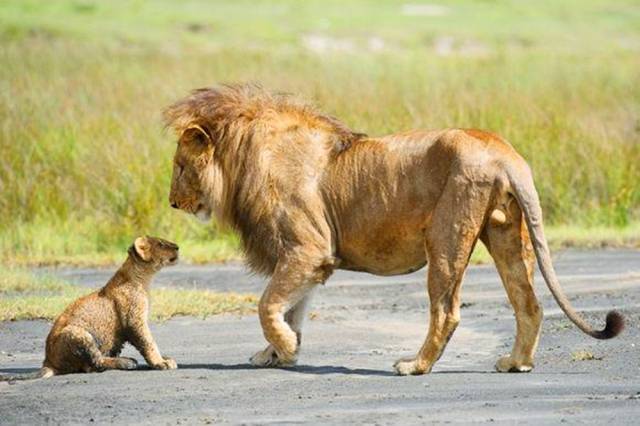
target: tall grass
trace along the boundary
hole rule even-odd
[[[260,81],[267,87],[301,94],[356,129],[377,135],[418,127],[477,127],[495,130],[508,138],[532,165],[548,224],[627,228],[640,220],[640,33],[632,18],[640,15],[634,3],[578,2],[573,9],[562,2],[536,2],[537,8],[518,2],[491,3],[453,2],[444,18],[402,16],[402,2],[353,2],[345,12],[338,3],[310,2],[239,3],[230,4],[63,1],[56,2],[10,1],[0,6],[0,256],[7,260],[51,261],[81,258],[115,260],[138,233],[157,234],[184,244],[200,260],[224,258],[234,254],[238,241],[215,226],[205,227],[167,206],[174,137],[162,131],[160,109],[193,88],[228,81]],[[372,39],[384,41],[379,49],[369,48]],[[485,24],[489,17],[502,25]],[[316,36],[320,47],[307,40]],[[356,17],[351,23],[344,14]]]

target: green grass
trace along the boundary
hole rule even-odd
[[[640,68],[640,5],[633,1],[444,1],[443,16],[414,16],[399,1],[330,1],[218,2],[122,1],[102,2],[87,0],[37,1],[8,0],[0,3],[0,259],[4,263],[113,263],[138,234],[158,235],[179,242],[186,259],[200,263],[237,257],[238,239],[215,226],[205,226],[167,206],[174,138],[162,130],[160,110],[193,88],[229,81],[260,81],[267,87],[301,94],[354,128],[376,135],[412,128],[473,127],[492,129],[507,137],[532,165],[550,232],[575,244],[623,243],[637,245],[640,238]]]
[[[617,228],[602,226],[583,227],[579,226],[554,226],[546,228],[546,236],[552,251],[559,250],[566,248],[575,247],[586,249],[607,248],[620,247],[640,249],[640,223],[636,223],[622,228]],[[472,264],[484,264],[493,262],[487,248],[482,244],[478,242],[470,260]]]
[[[27,265],[70,265],[83,266],[120,264],[126,256],[126,250],[133,242],[135,236],[148,233],[166,236],[178,242],[183,260],[193,263],[207,263],[241,259],[240,245],[237,237],[227,231],[219,230],[215,227],[207,227],[199,223],[193,224],[193,220],[185,215],[181,215],[188,231],[176,232],[165,232],[143,226],[137,229],[120,229],[116,218],[111,224],[90,218],[83,221],[66,221],[58,220],[50,222],[40,220],[30,223],[19,223],[4,231],[0,244],[0,264]],[[194,226],[192,235],[188,230],[188,226]],[[175,213],[167,211],[170,215]]]
[[[53,320],[74,300],[92,291],[48,275],[36,274],[20,268],[0,266],[0,321],[39,319]],[[176,316],[192,316],[202,318],[213,315],[228,313],[242,314],[255,311],[257,297],[249,294],[219,293],[206,290],[166,288],[151,288],[151,319],[158,321],[166,320]]]

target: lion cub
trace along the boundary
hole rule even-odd
[[[148,292],[152,278],[163,266],[176,264],[178,257],[178,246],[171,242],[158,238],[146,236],[137,238],[129,250],[129,256],[122,266],[103,288],[79,299],[70,305],[56,320],[46,342],[46,356],[41,370],[35,373],[8,377],[3,376],[0,380],[10,380],[48,377],[60,374],[103,371],[109,369],[134,369],[138,366],[135,359],[118,356],[125,342],[129,342],[142,354],[148,365],[155,369],[176,369],[178,364],[172,359],[161,356],[148,326],[149,301]]]

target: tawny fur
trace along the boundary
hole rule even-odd
[[[173,359],[161,356],[148,326],[149,302],[149,288],[153,275],[164,266],[174,264],[178,257],[178,246],[168,241],[152,237],[139,237],[130,248],[128,257],[121,267],[103,288],[75,301],[56,319],[46,341],[46,356],[41,370],[34,374],[1,377],[2,380],[16,380],[48,377],[60,374],[103,371],[109,369],[134,369],[138,366],[135,359],[118,356],[125,342],[131,343],[143,356],[148,365],[155,369],[174,369],[178,367]]]
[[[288,96],[271,94],[255,85],[231,85],[199,90],[165,110],[166,123],[179,135],[170,194],[171,205],[206,219],[213,215],[239,231],[250,267],[272,278],[259,303],[260,322],[270,347],[251,358],[256,366],[285,366],[295,363],[301,336],[301,325],[312,288],[328,279],[335,267],[386,275],[403,274],[428,264],[428,288],[431,318],[426,341],[416,357],[400,360],[395,365],[398,374],[420,374],[430,371],[459,322],[460,286],[471,253],[478,239],[485,243],[494,259],[516,314],[517,338],[511,355],[501,358],[497,364],[498,371],[530,371],[540,331],[542,313],[532,288],[534,256],[549,287],[562,309],[580,329],[597,338],[609,338],[619,333],[624,323],[619,313],[609,314],[605,330],[594,331],[571,307],[558,284],[543,231],[541,209],[529,167],[508,142],[493,133],[472,129],[453,129],[408,132],[372,139]]]

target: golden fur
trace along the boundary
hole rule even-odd
[[[374,139],[350,130],[347,126],[290,96],[270,93],[255,85],[233,85],[198,90],[165,110],[166,123],[179,134],[169,203],[206,220],[213,214],[239,231],[250,267],[272,277],[259,303],[259,315],[264,334],[270,345],[251,359],[258,366],[285,366],[295,363],[300,342],[302,319],[313,288],[325,281],[336,267],[385,275],[412,272],[428,263],[428,291],[430,299],[430,323],[426,341],[416,357],[398,361],[394,367],[399,374],[420,374],[430,371],[459,322],[460,283],[474,245],[480,238],[492,254],[516,314],[517,336],[512,353],[497,361],[498,371],[530,371],[541,325],[542,313],[532,288],[534,253],[547,284],[562,309],[580,329],[597,338],[610,338],[622,331],[623,321],[619,313],[609,313],[605,330],[595,331],[572,309],[556,280],[542,226],[542,212],[528,165],[507,142],[495,134],[475,129],[453,129],[408,132]]]
[[[46,356],[41,370],[33,374],[3,377],[2,380],[14,380],[49,377],[61,374],[103,371],[109,369],[134,369],[138,366],[135,359],[118,356],[124,344],[129,341],[143,356],[149,366],[155,369],[174,369],[178,367],[173,359],[161,356],[148,325],[148,316],[149,304],[148,292],[153,275],[165,265],[174,264],[178,257],[178,246],[168,241],[152,237],[139,237],[129,250],[129,256],[121,267],[104,287],[75,301],[56,320],[46,340]]]

